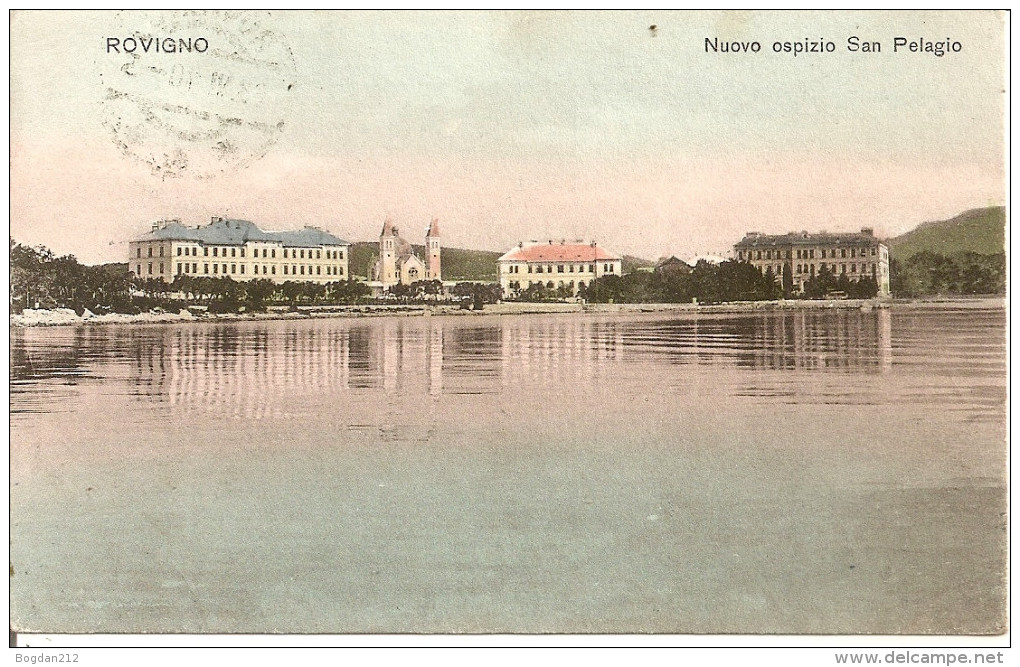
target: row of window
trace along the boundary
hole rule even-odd
[[[777,249],[777,250],[738,251],[738,260],[767,259],[783,259],[784,251]],[[826,249],[819,249],[820,258],[848,258],[848,248],[836,248]],[[815,259],[815,249],[811,249],[796,249],[796,259]],[[852,247],[849,251],[849,258],[863,257],[867,256],[869,249]],[[794,250],[787,250],[784,256],[788,259],[794,259]],[[877,247],[870,247],[870,256],[877,256]]]
[[[834,274],[845,274],[849,271],[852,275],[858,273],[858,263],[852,263],[848,264],[844,263],[839,264],[833,263],[829,264],[825,263],[820,263],[817,270],[823,270],[827,267],[830,272]],[[796,264],[793,268],[795,274],[809,274],[814,277],[816,269],[814,264]],[[859,272],[865,275],[869,271],[868,267],[870,266],[870,272],[873,277],[877,275],[877,263],[861,263],[859,266]],[[782,265],[767,267],[762,267],[763,272],[770,267],[777,279],[782,275],[783,267]]]
[[[575,280],[566,281],[560,280],[555,283],[552,281],[548,281],[544,283],[544,287],[551,289],[558,287],[570,287],[574,289],[579,289],[585,286],[585,281],[573,281]],[[510,289],[519,290],[523,289],[520,281],[510,281],[508,285]],[[529,287],[534,284],[543,285],[542,281],[526,281],[527,286]]]
[[[306,265],[283,265],[282,270],[282,275],[321,275],[344,276],[343,266],[316,266],[308,265],[306,270]],[[203,263],[202,274],[207,275],[233,274],[246,275],[246,265],[233,263],[229,264]],[[177,275],[188,274],[199,274],[199,263],[177,262],[176,271]],[[276,265],[255,265],[252,272],[257,275],[276,275],[277,271]],[[147,263],[147,275],[154,275],[154,263]],[[158,265],[158,274],[165,274],[165,264],[161,261]],[[142,265],[138,264],[136,268],[136,275],[143,276]]]
[[[203,256],[210,256],[210,248],[212,257],[228,257],[228,251],[230,257],[246,258],[246,247],[217,247],[201,247]],[[342,250],[307,249],[307,259],[323,259],[323,252],[325,252],[325,259],[340,260],[344,259],[344,254]],[[281,255],[285,259],[306,259],[306,249],[289,249],[284,248]],[[262,258],[276,258],[276,248],[254,248],[253,257],[258,258],[260,249]],[[177,256],[198,256],[199,247],[177,246]],[[142,247],[137,247],[136,252],[136,258],[142,258]],[[159,258],[164,256],[164,246],[158,246]],[[153,257],[153,246],[148,246],[147,251],[148,257]]]
[[[587,273],[595,273],[595,264],[559,264],[555,266],[555,273],[584,273],[587,266]],[[527,267],[527,273],[554,273],[554,265],[541,265],[533,266],[529,264]],[[615,264],[606,262],[603,266],[603,273],[615,273]],[[511,265],[507,268],[509,273],[520,273],[521,265]]]
[[[815,273],[815,265],[801,264],[796,264],[795,273],[809,273],[813,276]],[[833,273],[837,273],[837,264],[832,264],[820,263],[819,270],[824,270],[828,265],[828,270]],[[843,274],[847,273],[847,264],[838,264],[838,272]],[[849,263],[850,273],[858,273],[858,265],[855,263]],[[860,263],[860,273],[867,273],[869,264],[865,263]],[[870,264],[872,276],[877,273],[877,263]]]

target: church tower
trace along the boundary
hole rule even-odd
[[[395,231],[389,218],[387,218],[384,223],[380,237],[379,250],[380,253],[378,274],[378,280],[385,285],[393,285],[400,281],[396,273],[395,238]]]
[[[442,280],[441,273],[441,261],[440,234],[438,224],[438,219],[434,218],[431,223],[426,235],[425,242],[428,265],[426,279],[433,280]]]

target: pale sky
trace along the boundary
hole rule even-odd
[[[317,225],[349,240],[375,240],[387,216],[416,244],[433,216],[439,218],[445,245],[504,251],[521,239],[594,238],[611,251],[649,257],[725,252],[747,231],[856,230],[867,225],[887,237],[970,208],[1004,204],[1004,15],[990,12],[651,12],[368,13],[289,12],[240,16],[94,12],[18,12],[11,23],[11,235],[19,241],[77,255],[84,262],[124,261],[128,239],[146,232],[154,220],[176,217],[193,226],[218,215],[249,219],[267,230]],[[211,47],[204,53],[107,54],[105,38],[133,35],[205,37]],[[943,56],[892,49],[894,37],[959,42],[961,51]],[[705,53],[705,38],[761,44],[759,54]],[[774,54],[773,42],[834,42],[833,53]],[[881,42],[882,53],[848,53],[849,36]],[[171,176],[155,173],[150,162],[156,153],[172,161]]]

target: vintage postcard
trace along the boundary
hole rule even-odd
[[[14,640],[58,634],[450,634],[919,635],[983,646],[1008,644],[1006,241],[1006,11],[653,11],[563,12],[17,11],[10,14],[10,613]]]

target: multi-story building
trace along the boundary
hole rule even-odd
[[[580,241],[568,243],[564,240],[557,242],[550,240],[546,242],[522,242],[498,259],[500,285],[505,295],[511,295],[526,290],[536,283],[550,289],[568,287],[575,296],[581,287],[590,285],[592,280],[607,275],[622,276],[622,258],[598,246],[595,242],[587,243]]]
[[[235,280],[268,279],[278,283],[289,281],[331,282],[348,279],[349,243],[316,227],[306,227],[293,231],[266,232],[249,221],[213,217],[209,225],[188,228],[176,219],[154,223],[150,232],[129,243],[129,270],[139,278],[158,278],[170,283],[178,275],[210,277],[229,277]]]
[[[767,235],[756,232],[747,232],[744,238],[734,245],[733,260],[749,262],[764,273],[771,268],[778,281],[782,280],[784,265],[790,265],[794,291],[802,291],[804,283],[819,273],[823,268],[835,276],[845,275],[852,281],[868,278],[876,280],[879,295],[888,296],[890,292],[889,254],[887,246],[878,239],[871,228],[864,228],[858,233],[826,233],[793,232],[782,235]]]
[[[370,269],[371,285],[379,290],[386,289],[398,284],[406,285],[425,280],[442,280],[440,235],[437,219],[433,219],[425,235],[425,258],[419,257],[414,251],[411,244],[400,236],[398,229],[388,218],[384,223],[380,236],[379,247],[379,257]]]

